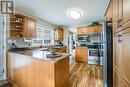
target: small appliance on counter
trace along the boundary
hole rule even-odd
[[[23,51],[27,49],[28,48],[19,47],[15,46],[17,45],[13,43],[12,42],[11,49],[8,50],[13,51]]]
[[[59,42],[59,46],[63,46],[63,43],[61,42]]]

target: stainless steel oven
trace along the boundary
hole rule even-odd
[[[91,49],[93,48],[89,49],[88,54],[88,64],[100,65],[101,60],[100,62],[100,60],[103,55],[103,51],[100,49]]]

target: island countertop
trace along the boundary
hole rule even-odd
[[[47,54],[50,54],[50,52],[46,51],[33,50],[29,50],[27,51],[20,51],[8,52],[11,53],[21,55],[30,57],[41,60],[41,61],[54,62],[54,63],[59,61],[65,58],[69,58],[67,57],[70,56],[69,54],[65,53],[57,53],[61,55],[60,57],[53,58],[49,58],[48,59]]]
[[[69,74],[69,54],[65,53],[58,53],[62,56],[61,57],[51,58],[47,58],[47,54],[51,54],[47,51],[30,50],[27,50],[23,51],[17,51],[9,52],[8,55],[8,60],[7,58],[8,64],[8,76],[10,81],[18,87],[68,87],[69,83],[69,78],[68,80]]]

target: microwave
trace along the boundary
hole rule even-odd
[[[80,41],[87,41],[88,37],[89,36],[84,36],[86,35],[82,36],[77,36],[77,40]]]

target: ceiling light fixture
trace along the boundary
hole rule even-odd
[[[82,17],[83,15],[83,14],[82,10],[81,10],[77,8],[72,8],[68,9],[68,13],[67,11],[68,16],[74,19],[78,19]]]

